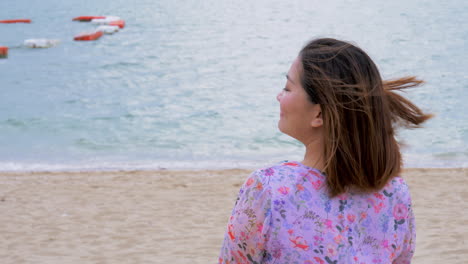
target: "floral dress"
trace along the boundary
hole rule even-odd
[[[415,247],[415,227],[410,194],[407,184],[401,177],[395,177],[380,191],[367,194],[348,192],[333,198],[328,197],[325,181],[326,176],[316,169],[308,167],[298,162],[287,162],[253,172],[241,188],[236,203],[229,220],[219,259],[220,264],[248,263],[289,264],[388,263],[410,263]]]

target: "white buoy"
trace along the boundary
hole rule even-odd
[[[101,31],[105,34],[112,34],[119,31],[120,28],[117,26],[102,25],[97,28],[97,31]]]
[[[121,20],[121,18],[116,16],[105,16],[105,18],[96,19],[92,19],[91,22],[91,23],[98,24],[107,24],[111,22]]]
[[[24,46],[31,48],[50,48],[55,46],[59,44],[60,42],[60,40],[54,39],[28,39],[24,41]]]

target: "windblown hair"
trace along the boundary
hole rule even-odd
[[[407,77],[389,81],[383,81],[376,66],[367,54],[359,48],[349,43],[329,38],[312,40],[298,53],[302,64],[301,82],[312,103],[321,105],[324,128],[324,167],[330,196],[335,197],[351,188],[364,192],[376,191],[382,189],[389,180],[400,173],[402,165],[402,159],[398,142],[395,137],[395,129],[401,126],[414,128],[433,116],[423,112],[415,105],[394,91],[417,86],[424,82],[413,77]]]

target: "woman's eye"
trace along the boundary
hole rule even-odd
[[[289,91],[289,90],[286,86],[285,88],[284,86],[283,91]]]

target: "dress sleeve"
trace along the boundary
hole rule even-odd
[[[402,249],[399,255],[393,262],[393,264],[410,264],[415,251],[416,235],[415,218],[414,216],[412,203],[410,194],[408,189],[407,191],[407,197],[406,202],[408,206],[408,212],[406,220],[407,227],[407,231],[404,236],[403,241]]]
[[[219,264],[248,263],[262,263],[265,241],[270,222],[271,196],[271,192],[265,180],[266,178],[261,171],[256,171],[249,176],[241,188],[235,205],[230,216],[219,258]]]

